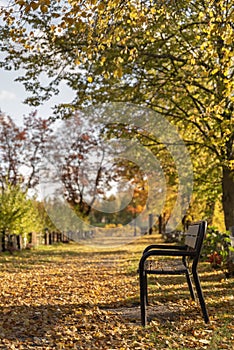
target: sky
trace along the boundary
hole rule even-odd
[[[18,76],[22,74],[22,71],[6,71],[0,68],[0,110],[5,114],[10,116],[18,125],[22,125],[23,116],[28,114],[36,110],[39,117],[48,118],[52,113],[52,107],[58,103],[72,101],[74,94],[64,83],[61,84],[60,91],[59,95],[52,97],[50,101],[47,102],[41,106],[37,107],[30,107],[22,102],[29,96],[29,93],[25,91],[23,84],[15,81]]]
[[[73,100],[74,94],[66,85],[65,83],[62,83],[60,87],[60,95],[52,98],[47,102],[43,105],[39,107],[31,107],[27,105],[23,102],[30,94],[26,92],[22,83],[14,81],[17,77],[22,75],[23,71],[16,71],[12,70],[10,71],[6,71],[0,67],[0,111],[7,115],[9,115],[16,123],[21,125],[23,120],[23,116],[27,115],[31,112],[37,111],[37,115],[44,118],[47,118],[52,115],[52,107],[59,103],[65,102],[70,102]],[[3,6],[7,4],[9,0],[0,0],[0,6]],[[4,54],[0,52],[0,62],[3,58]],[[0,22],[1,24],[1,17]]]
[[[23,100],[27,97],[23,86],[19,83],[13,81],[18,75],[15,71],[6,71],[0,68],[0,111],[12,117],[17,123],[22,123],[23,115],[27,115],[32,109],[23,104]],[[0,6],[3,6],[7,4],[7,0],[0,0]],[[0,59],[1,61],[4,54],[0,53]]]
[[[19,123],[22,121],[23,115],[27,115],[32,109],[22,103],[25,98],[26,98],[26,94],[24,88],[21,84],[14,81],[17,76],[16,72],[10,71],[4,71],[2,68],[0,71],[0,110],[4,113],[10,116],[15,122]]]
[[[7,115],[9,115],[17,124],[21,125],[23,120],[23,116],[27,115],[31,112],[37,111],[37,115],[44,118],[47,118],[52,115],[52,107],[59,103],[65,102],[70,102],[73,100],[74,94],[65,83],[61,83],[59,96],[55,96],[41,106],[37,107],[31,107],[27,105],[22,102],[31,95],[26,92],[22,83],[14,81],[17,77],[22,75],[23,71],[16,71],[12,70],[10,71],[6,71],[0,67],[0,111]],[[8,5],[7,4],[9,0],[0,0],[0,6]],[[3,58],[4,54],[0,52],[0,62]],[[1,17],[0,22],[1,24]]]

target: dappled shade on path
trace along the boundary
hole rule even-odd
[[[175,277],[172,281],[152,278],[150,286],[149,301],[149,317],[152,321],[145,330],[140,325],[139,290],[137,266],[142,248],[156,237],[143,237],[131,244],[110,250],[98,250],[76,244],[59,245],[36,250],[21,252],[10,256],[6,253],[0,256],[1,265],[0,312],[0,349],[86,349],[136,349],[181,348],[231,349],[233,317],[231,309],[233,302],[232,279],[224,281],[222,273],[211,271],[208,264],[202,264],[201,281],[211,318],[211,324],[205,327],[198,306],[191,305],[188,289],[183,278]],[[176,292],[180,289],[180,295]]]

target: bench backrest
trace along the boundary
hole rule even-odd
[[[199,221],[201,222],[197,222],[190,225],[189,226],[186,233],[185,234],[185,244],[188,248],[189,250],[193,250],[195,251],[198,259],[202,248],[203,241],[206,233],[207,226],[207,222],[205,221]]]

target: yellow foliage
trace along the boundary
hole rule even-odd
[[[223,211],[221,202],[218,199],[215,204],[215,208],[213,217],[212,224],[213,226],[217,227],[217,229],[221,232],[225,232],[226,228],[225,227]]]
[[[114,72],[113,74],[114,78],[121,78],[123,74],[122,67],[118,67]]]
[[[30,7],[34,10],[36,10],[40,5],[40,3],[38,2],[33,1],[30,3]]]

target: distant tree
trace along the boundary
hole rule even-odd
[[[47,210],[48,210],[47,205],[45,205],[45,202],[37,199],[34,202],[33,200],[33,204],[37,213],[38,213],[38,223],[40,226],[40,230],[41,232],[45,232],[45,230],[48,230],[48,232],[57,231],[58,229],[52,221]],[[62,216],[62,213],[59,214]]]
[[[3,244],[2,246],[3,252],[6,248],[4,245],[5,237],[14,234],[19,235],[28,234],[29,232],[36,231],[41,229],[39,216],[37,211],[36,211],[32,200],[28,198],[26,192],[22,190],[18,184],[14,185],[8,182],[4,184],[4,190],[0,190],[0,232]]]
[[[54,132],[48,140],[47,145],[47,149],[45,169],[45,181],[50,178],[53,183],[60,185],[58,190],[57,188],[51,196],[61,195],[72,208],[84,218],[88,218],[90,212],[98,197],[103,197],[110,187],[109,183],[113,178],[111,168],[111,164],[108,155],[108,147],[104,146],[100,137],[100,131],[89,125],[85,118],[75,117],[70,119],[63,121],[63,126],[54,130]]]
[[[38,176],[46,145],[46,140],[51,130],[49,126],[50,122],[37,117],[35,112],[24,118],[23,126],[17,126],[11,118],[0,112],[0,183],[3,191],[6,184],[21,185],[22,190],[26,190],[34,188],[38,183]]]
[[[0,233],[2,238],[4,251],[4,243],[6,235],[27,235],[29,232],[42,230],[42,221],[34,198],[29,196],[29,190],[35,189],[39,179],[39,171],[43,156],[46,138],[50,132],[49,125],[46,121],[38,117],[33,113],[24,119],[24,124],[18,127],[11,118],[1,113],[0,116]]]

